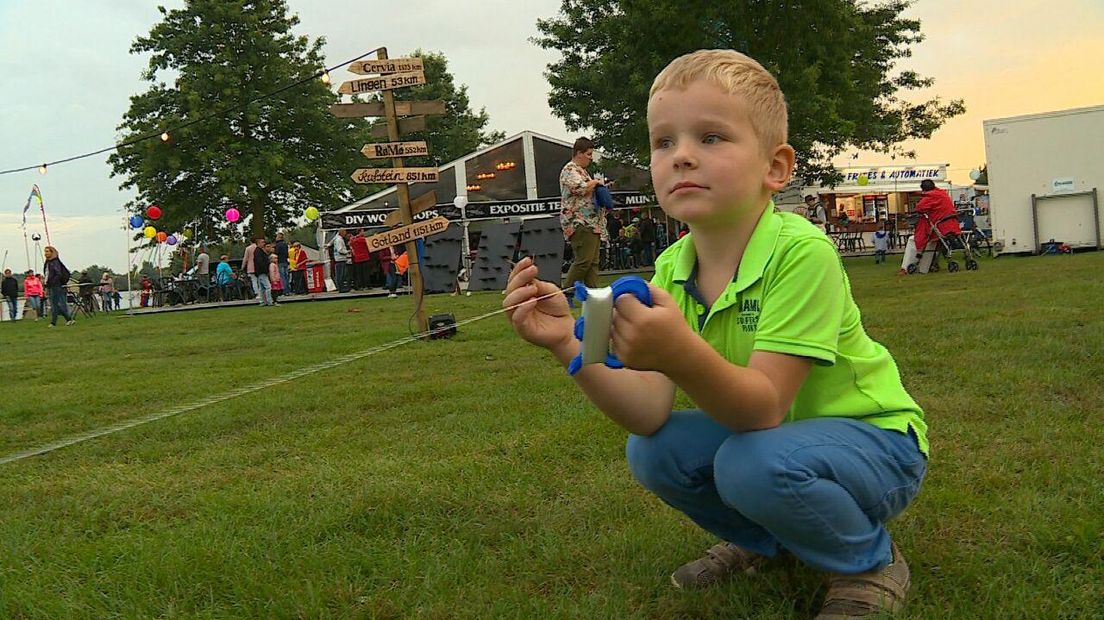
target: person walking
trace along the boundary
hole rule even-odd
[[[71,274],[67,267],[63,264],[55,247],[47,245],[44,250],[45,264],[44,263],[45,282],[49,297],[51,309],[51,318],[50,327],[55,327],[59,314],[65,318],[67,327],[75,324],[72,314],[67,304],[65,288],[69,281]]]
[[[568,286],[581,280],[587,287],[598,287],[598,276],[600,241],[603,228],[604,215],[591,198],[596,188],[604,182],[591,177],[586,169],[594,160],[594,144],[589,138],[579,137],[573,145],[572,158],[563,168],[560,175],[561,203],[560,218],[564,236],[570,245],[573,253],[573,261],[566,277]]]

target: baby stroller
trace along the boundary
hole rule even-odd
[[[909,220],[914,226],[922,217],[927,223],[931,235],[923,251],[917,255],[917,261],[908,265],[907,270],[908,274],[914,274],[925,261],[930,262],[929,272],[939,272],[938,257],[940,253],[948,259],[947,268],[948,272],[957,272],[960,264],[954,260],[954,254],[957,250],[962,252],[966,269],[970,271],[978,270],[978,263],[972,250],[963,233],[945,233],[938,226],[949,220],[957,220],[958,214],[949,215],[934,222],[927,212],[909,214]]]

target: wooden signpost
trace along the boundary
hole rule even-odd
[[[435,206],[437,197],[435,191],[429,191],[429,192],[413,200],[411,204],[411,215],[412,217]],[[387,215],[383,225],[390,226],[394,226],[401,223],[401,210],[397,209]]]
[[[399,88],[427,84],[424,72],[420,71],[405,73],[398,73],[344,82],[337,91],[342,94],[358,94],[368,92],[387,91]]]
[[[410,243],[417,239],[433,235],[442,232],[447,229],[450,223],[446,217],[438,217],[433,219],[394,229],[367,238],[366,242],[370,251],[378,251],[386,247]]]
[[[412,141],[410,142],[382,143],[365,144],[361,151],[367,158],[372,159],[399,157],[428,156],[428,146],[426,142],[422,141]]]
[[[370,159],[391,158],[391,168],[360,168],[351,176],[356,183],[394,183],[399,201],[399,209],[387,217],[386,225],[402,223],[402,227],[369,237],[367,241],[371,252],[393,245],[405,244],[410,261],[409,268],[419,330],[423,334],[428,333],[428,323],[423,303],[423,286],[416,240],[442,232],[449,227],[447,218],[439,217],[423,222],[413,223],[413,215],[436,205],[436,194],[432,191],[411,203],[408,183],[433,182],[438,181],[438,169],[434,167],[408,168],[403,165],[403,157],[428,155],[428,145],[421,141],[401,141],[401,134],[425,130],[425,115],[446,113],[444,101],[395,101],[392,91],[399,88],[426,84],[423,59],[417,57],[388,59],[386,48],[380,48],[376,60],[359,61],[351,64],[348,69],[355,74],[376,76],[345,82],[339,88],[338,93],[351,95],[379,91],[382,101],[332,105],[329,110],[337,118],[384,117],[387,121],[372,128],[371,136],[388,141],[386,143],[365,145],[361,152]]]
[[[416,116],[414,117],[402,118],[398,119],[398,123],[399,133],[409,133],[426,130],[425,116]],[[372,138],[389,139],[389,127],[385,122],[372,127],[371,134]]]
[[[380,60],[372,60],[358,61],[349,65],[348,70],[353,73],[364,75],[387,74],[420,71],[424,71],[424,63],[422,58],[418,57],[409,57],[407,58],[399,58]]]
[[[340,118],[354,118],[377,117],[385,116],[385,112],[383,102],[361,102],[359,103],[341,103],[331,105],[329,109],[334,116]],[[395,101],[396,113],[399,116],[438,115],[446,113],[446,106],[444,100],[434,100],[430,101]]]
[[[409,183],[434,182],[438,181],[438,168],[365,168],[357,169],[352,175],[352,179],[359,184],[374,184],[385,183],[389,184],[400,183],[404,184]]]

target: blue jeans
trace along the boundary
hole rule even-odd
[[[904,510],[919,490],[927,465],[914,437],[846,418],[822,418],[785,424],[770,430],[735,433],[697,410],[673,412],[667,423],[651,437],[630,435],[626,453],[632,474],[646,488],[711,533],[742,548],[772,557],[784,549],[818,570],[851,574],[884,568],[891,560],[890,538],[883,524]]]
[[[400,277],[394,264],[391,264],[386,272],[385,281],[385,287],[393,294],[400,285]]]
[[[9,305],[9,315],[11,320],[15,321],[17,317],[17,298],[6,298]]]
[[[273,305],[272,290],[271,283],[268,274],[255,274],[255,281],[257,285],[258,295],[260,304],[263,305],[269,306]]]
[[[286,295],[291,292],[291,283],[289,267],[289,263],[283,262],[278,263],[278,269],[282,282],[283,289]]]
[[[29,296],[28,300],[31,306],[34,310],[36,314],[36,320],[42,316],[42,298],[39,296]]]
[[[346,263],[339,260],[333,263],[335,284],[340,292],[345,292],[347,289],[346,280]]]
[[[66,300],[66,294],[63,286],[47,286],[51,309],[51,325],[56,325],[57,317],[60,314],[68,321],[72,320],[72,316],[68,307]]]

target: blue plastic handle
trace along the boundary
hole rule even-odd
[[[630,294],[637,298],[640,302],[649,307],[653,307],[653,302],[651,294],[646,281],[643,278],[633,275],[621,277],[613,283],[612,288],[614,301],[618,297],[624,294]]]
[[[653,306],[653,300],[647,282],[639,276],[631,275],[621,277],[611,285],[612,294],[615,301],[621,295],[628,294],[632,295],[649,308]],[[582,354],[580,353],[570,362],[568,370],[569,375],[575,375],[582,367]],[[606,356],[605,365],[614,369],[624,368],[624,364],[611,352]],[[579,317],[575,323],[574,335],[579,341],[583,340],[585,328],[583,317]],[[588,289],[580,282],[576,282],[575,287],[576,292],[575,297],[584,303],[588,295]]]

